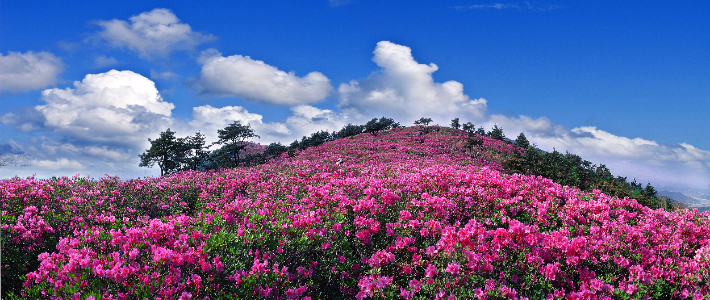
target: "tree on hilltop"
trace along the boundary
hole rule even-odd
[[[223,129],[218,129],[218,134],[219,140],[212,144],[220,144],[225,146],[221,149],[232,156],[235,167],[239,165],[239,152],[247,146],[241,143],[246,140],[255,137],[259,138],[259,136],[255,134],[253,129],[251,128],[250,124],[242,125],[240,121],[235,121]]]
[[[377,118],[374,118],[365,124],[365,132],[372,133],[370,134],[376,135],[379,131],[391,129],[400,127],[400,123],[396,122],[391,118],[387,118],[383,116],[383,117],[378,120]]]
[[[462,130],[466,131],[467,133],[471,134],[475,133],[475,126],[472,122],[468,122],[462,125]]]
[[[431,118],[427,118],[423,117],[418,120],[414,121],[414,125],[419,125],[428,126],[432,121],[432,119]]]
[[[352,123],[348,123],[350,124],[345,125],[341,130],[336,133],[335,134],[335,138],[343,138],[357,135],[358,134],[362,133],[366,130],[364,125],[353,125]]]
[[[460,129],[461,125],[460,123],[460,119],[457,117],[451,120],[451,127],[456,129]]]
[[[194,136],[189,136],[184,139],[185,155],[183,159],[184,167],[183,165],[183,170],[199,170],[203,162],[209,157],[209,152],[205,150],[208,149],[205,145],[205,136],[198,131]]]
[[[181,161],[188,150],[185,144],[184,139],[175,137],[175,132],[168,128],[165,132],[161,132],[159,138],[154,140],[148,139],[151,144],[151,147],[143,153],[139,155],[140,159],[139,167],[151,167],[157,163],[161,171],[161,176],[179,171],[181,167]]]
[[[506,138],[501,127],[498,127],[497,124],[494,124],[494,126],[490,132],[487,135],[492,138],[495,139],[502,141],[505,141]]]
[[[518,136],[515,141],[515,145],[522,148],[523,149],[527,149],[530,145],[530,144],[525,135],[522,131]]]

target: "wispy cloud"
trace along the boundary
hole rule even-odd
[[[471,5],[467,7],[470,9],[499,9],[497,10],[506,9],[516,9],[520,10],[521,8],[519,5],[515,4],[494,3],[493,3],[491,4],[481,4]]]
[[[172,72],[167,71],[165,72],[158,72],[154,70],[150,70],[150,75],[151,79],[171,79],[177,77],[179,77],[180,76]]]
[[[107,57],[104,55],[100,55],[94,59],[94,63],[97,68],[112,66],[118,63],[118,61],[113,57]]]
[[[524,1],[522,5],[515,3],[499,3],[481,4],[477,4],[466,6],[456,6],[455,8],[458,10],[467,10],[465,9],[474,10],[482,10],[493,9],[497,10],[512,9],[521,11],[524,10],[547,11],[558,9],[563,7],[558,5],[545,5],[541,6],[533,4],[528,1]]]

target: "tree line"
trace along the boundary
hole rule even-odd
[[[162,175],[188,170],[204,171],[262,164],[285,153],[292,157],[296,152],[342,138],[347,138],[363,133],[377,134],[382,131],[401,127],[400,123],[384,116],[380,118],[374,118],[364,124],[358,125],[350,123],[344,126],[338,131],[329,132],[325,130],[321,130],[293,141],[287,146],[277,142],[249,152],[249,147],[261,146],[245,141],[258,136],[249,124],[244,125],[237,121],[218,131],[219,140],[209,145],[205,144],[205,136],[198,132],[193,136],[178,138],[169,128],[154,140],[149,139],[152,147],[140,155],[140,167],[150,167],[156,164],[160,167]],[[458,117],[451,120],[450,127],[468,132],[468,143],[472,146],[481,146],[482,142],[474,137],[478,135],[485,136],[512,144],[517,150],[503,162],[505,172],[544,177],[562,185],[574,186],[584,191],[600,190],[608,195],[634,198],[643,205],[653,208],[675,209],[684,207],[684,204],[665,197],[659,197],[654,187],[649,182],[644,186],[635,180],[629,182],[626,177],[614,176],[604,164],[596,165],[575,154],[567,152],[563,154],[555,150],[547,153],[528,141],[524,133],[520,133],[514,141],[506,137],[502,128],[495,124],[488,132],[482,127],[477,127],[471,122],[462,123]],[[432,118],[421,117],[413,124],[422,127],[422,133],[427,134]],[[221,145],[218,149],[211,151],[207,149],[214,145]]]
[[[140,167],[151,167],[157,163],[161,171],[161,176],[172,173],[188,170],[207,170],[216,164],[223,166],[238,166],[240,161],[239,152],[247,147],[246,140],[257,136],[249,124],[243,126],[239,121],[235,121],[223,129],[218,130],[218,141],[206,146],[205,136],[198,131],[194,136],[188,136],[184,138],[176,138],[175,133],[168,128],[165,132],[161,132],[159,137],[155,140],[149,139],[151,147],[140,155]],[[213,145],[223,145],[218,149],[210,152],[208,149]]]
[[[508,139],[505,135],[502,128],[494,125],[491,131],[486,132],[482,127],[476,128],[471,122],[461,125],[458,117],[451,121],[450,127],[463,130],[471,134],[477,134],[487,136],[516,146],[516,152],[502,163],[507,174],[517,173],[525,175],[540,176],[550,179],[554,182],[562,185],[573,186],[588,192],[597,189],[608,195],[622,198],[627,197],[636,199],[640,204],[655,209],[659,208],[670,209],[687,208],[683,203],[664,197],[659,197],[656,190],[649,182],[645,186],[633,179],[630,183],[626,177],[614,176],[604,164],[597,165],[583,159],[578,155],[567,152],[563,154],[554,149],[550,152],[543,151],[530,143],[524,133],[520,133],[515,140]],[[471,144],[475,144],[477,140],[469,138]]]
[[[187,170],[203,171],[237,167],[238,166],[252,166],[264,163],[287,152],[291,157],[298,151],[338,139],[350,137],[362,133],[368,133],[376,135],[381,131],[401,127],[399,123],[390,118],[383,117],[373,119],[362,125],[346,124],[341,130],[330,132],[322,130],[314,133],[308,137],[303,136],[301,140],[296,140],[287,146],[277,142],[252,152],[248,151],[250,147],[258,148],[258,144],[247,142],[247,140],[258,136],[249,124],[244,125],[239,121],[235,121],[223,129],[218,130],[218,141],[208,145],[205,140],[205,136],[198,131],[195,135],[182,138],[175,137],[176,132],[169,129],[161,133],[157,139],[148,139],[152,146],[140,155],[140,167],[151,167],[157,164],[161,171],[161,176]],[[209,151],[210,146],[220,145],[219,149]]]

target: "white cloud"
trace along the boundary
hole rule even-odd
[[[616,135],[594,127],[578,127],[570,130],[543,117],[535,119],[526,116],[510,117],[499,115],[491,115],[483,125],[487,129],[496,124],[503,128],[508,138],[514,139],[520,132],[524,132],[529,141],[536,144],[541,149],[547,151],[555,150],[562,152],[568,151],[596,164],[605,164],[615,175],[628,177],[631,181],[634,177],[643,183],[648,181],[657,186],[691,188],[697,190],[710,190],[710,151],[699,149],[686,143],[670,145],[640,138],[629,138]]]
[[[171,113],[174,105],[163,100],[153,81],[131,71],[111,71],[99,74],[90,74],[70,88],[44,90],[41,97],[46,104],[0,116],[0,122],[13,125],[20,131],[43,131],[50,135],[17,147],[31,158],[32,169],[0,168],[0,175],[5,177],[20,174],[72,175],[77,171],[88,172],[92,175],[114,174],[131,177],[156,174],[157,170],[138,168],[138,154],[149,147],[147,139],[155,137],[169,127],[181,136],[190,135],[199,130],[206,135],[208,143],[217,141],[217,131],[236,120],[250,124],[261,138],[253,140],[263,144],[279,141],[285,144],[319,130],[336,131],[349,122],[361,124],[373,117],[388,116],[407,125],[421,117],[430,117],[444,126],[454,117],[460,117],[462,122],[471,121],[487,129],[496,124],[504,128],[506,135],[513,140],[518,133],[525,132],[529,140],[544,150],[569,151],[595,163],[604,163],[617,175],[636,178],[643,183],[649,181],[655,186],[685,186],[706,190],[710,189],[710,152],[685,143],[670,145],[641,138],[627,138],[593,127],[580,127],[569,129],[544,117],[486,115],[486,99],[470,99],[463,91],[463,85],[457,81],[435,82],[431,75],[439,68],[434,64],[420,64],[413,59],[410,48],[384,41],[375,48],[373,60],[380,68],[367,78],[341,84],[338,89],[340,112],[303,104],[323,99],[332,88],[328,79],[317,71],[300,78],[259,61],[239,55],[224,57],[216,51],[207,51],[198,61],[203,65],[201,77],[196,81],[204,93],[223,95],[237,95],[264,103],[291,105],[291,115],[282,121],[267,123],[262,116],[239,106],[214,107],[207,105],[193,108],[192,120],[183,121],[172,118]],[[151,71],[151,78],[172,78],[172,73]]]
[[[42,92],[42,99],[46,104],[30,108],[26,112],[10,113],[0,116],[0,121],[20,128],[28,124],[40,124],[31,130],[43,134],[18,147],[32,159],[27,161],[33,168],[8,167],[0,169],[0,176],[26,176],[37,174],[41,177],[78,174],[96,176],[107,174],[131,177],[156,175],[157,170],[138,168],[138,155],[150,147],[147,138],[155,138],[169,127],[181,137],[200,131],[206,135],[208,144],[217,140],[217,131],[237,120],[252,126],[261,138],[254,141],[266,144],[279,141],[287,144],[291,141],[321,129],[338,130],[348,118],[335,112],[308,106],[299,106],[292,108],[292,116],[281,122],[264,123],[262,115],[251,113],[239,105],[217,108],[207,105],[193,108],[192,120],[186,122],[170,117],[174,104],[163,101],[152,81],[134,72],[113,70],[105,73],[86,75],[82,81],[75,82],[73,88],[59,89],[48,89]],[[31,117],[32,122],[27,123],[26,119]]]
[[[244,125],[249,124],[255,130],[258,135],[263,135],[263,124],[261,115],[248,112],[245,108],[237,106],[228,106],[221,108],[216,108],[209,105],[193,107],[192,118],[185,130],[191,131],[184,134],[192,134],[197,131],[199,131],[206,136],[206,139],[213,142],[218,140],[217,130],[225,127],[235,121],[239,121]],[[258,139],[254,141],[260,141]]]
[[[98,37],[102,38],[117,47],[125,47],[138,53],[143,58],[149,59],[155,56],[164,56],[175,50],[193,50],[195,46],[215,39],[214,36],[193,31],[190,25],[183,23],[168,9],[156,8],[149,12],[144,12],[136,16],[129,17],[129,22],[119,20],[101,21],[97,23],[104,29],[98,33]]]
[[[174,105],[163,100],[152,81],[132,71],[120,71],[112,70],[105,73],[87,75],[81,82],[74,82],[74,88],[58,89],[47,89],[42,92],[42,99],[47,104],[34,107],[46,118],[44,125],[64,134],[85,140],[94,141],[120,143],[134,143],[144,140],[146,133],[153,133],[165,126],[157,126],[170,123],[170,115]]]
[[[433,82],[432,73],[439,68],[433,63],[426,65],[417,63],[412,56],[411,48],[386,41],[382,41],[377,44],[374,54],[373,60],[381,69],[365,79],[353,80],[348,83],[342,83],[338,89],[340,100],[339,106],[345,113],[362,120],[376,116],[386,116],[409,123],[421,117],[430,117],[441,124],[447,124],[451,116],[456,115],[475,119],[483,117],[486,107],[486,99],[473,100],[463,93],[463,84],[453,80],[442,83]]]
[[[94,63],[97,68],[99,68],[111,66],[116,64],[119,62],[113,57],[107,57],[104,55],[100,55],[94,59]]]
[[[85,169],[85,166],[79,162],[75,160],[70,160],[66,158],[60,158],[56,160],[32,160],[28,163],[34,168],[37,168],[55,170],[67,169],[72,171],[81,170]]]
[[[57,82],[57,76],[64,70],[64,65],[61,60],[53,54],[48,52],[34,52],[30,51],[25,53],[9,52],[7,56],[0,53],[0,92],[6,91],[15,92],[24,92],[42,88],[53,85]]]
[[[328,96],[332,88],[329,79],[320,72],[312,72],[303,77],[298,77],[292,72],[287,73],[262,61],[254,60],[247,56],[236,55],[225,57],[212,49],[204,52],[199,61],[202,65],[200,77],[197,82],[200,93],[224,96],[239,96],[257,102],[280,105],[295,105],[318,102]]]
[[[302,105],[291,108],[292,115],[288,117],[284,123],[292,130],[290,136],[289,142],[295,139],[299,139],[303,136],[308,136],[312,133],[321,130],[330,131],[330,132],[339,130],[349,122],[352,122],[348,115],[336,112],[326,109],[321,109],[307,105]]]
[[[171,112],[175,105],[164,101],[151,80],[131,71],[111,71],[99,74],[89,74],[81,81],[74,82],[73,87],[47,89],[42,92],[42,99],[45,103],[23,112],[4,114],[0,119],[3,123],[12,124],[21,130],[25,127],[44,135],[29,139],[21,149],[32,159],[28,161],[32,168],[12,168],[0,171],[1,176],[28,175],[35,173],[43,177],[78,174],[97,176],[108,174],[134,177],[138,175],[155,175],[152,171],[138,169],[139,160],[138,155],[150,147],[148,138],[156,138],[160,132],[171,126],[184,127],[184,123],[171,117]]]
[[[292,115],[282,122],[264,123],[261,115],[248,112],[245,108],[237,106],[229,106],[218,108],[206,105],[193,108],[192,119],[186,128],[193,132],[199,130],[207,136],[207,140],[217,141],[217,130],[222,129],[234,121],[239,121],[243,124],[249,124],[260,137],[253,141],[265,144],[275,142],[288,143],[303,136],[308,136],[312,133],[319,130],[338,130],[349,121],[348,116],[329,110],[306,105],[291,107]]]

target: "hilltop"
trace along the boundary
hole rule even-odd
[[[358,134],[303,149],[283,153],[263,164],[208,172],[185,171],[161,177],[121,181],[116,178],[7,179],[0,181],[2,201],[2,267],[3,297],[92,297],[109,299],[159,297],[166,299],[211,298],[330,299],[334,298],[439,299],[540,299],[695,298],[710,297],[710,213],[654,210],[628,198],[611,197],[598,190],[587,192],[538,176],[505,173],[505,163],[521,153],[513,145],[488,137],[439,126],[415,126]],[[26,274],[25,289],[19,276]]]

